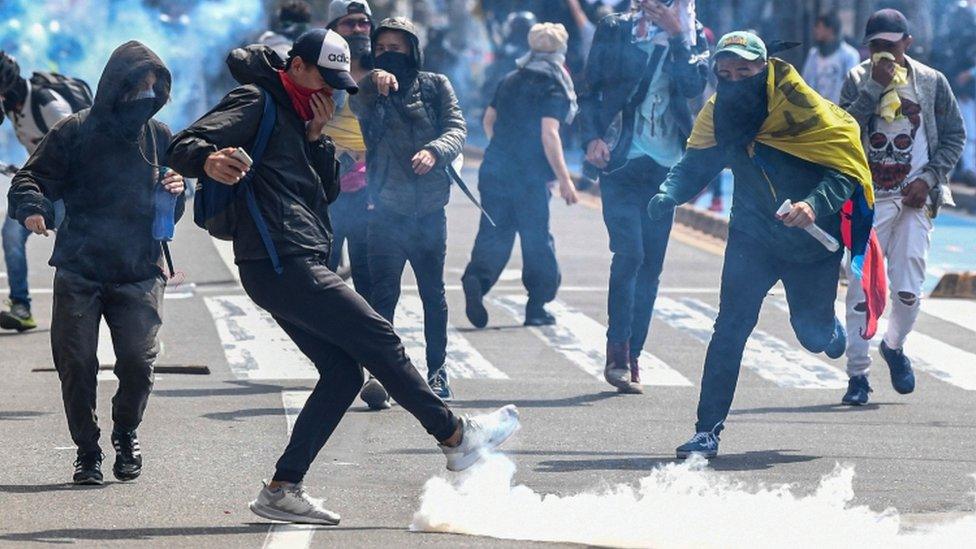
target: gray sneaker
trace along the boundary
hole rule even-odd
[[[447,469],[456,472],[462,471],[474,465],[487,453],[499,447],[513,435],[520,428],[519,415],[516,407],[510,404],[490,413],[462,419],[462,441],[457,447],[450,447],[439,445],[447,460]]]
[[[270,520],[294,523],[309,524],[338,525],[340,521],[340,515],[324,508],[321,500],[310,497],[304,490],[301,484],[288,484],[275,491],[268,489],[268,483],[264,482],[261,490],[256,500],[252,501],[249,505],[250,510],[257,515]]]

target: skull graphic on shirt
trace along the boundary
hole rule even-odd
[[[902,105],[895,119],[889,123],[878,116],[872,117],[867,146],[867,155],[875,186],[882,190],[896,190],[902,187],[912,170],[912,155],[917,131],[920,125],[920,107],[916,102],[901,97]]]

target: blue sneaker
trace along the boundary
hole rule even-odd
[[[687,442],[676,449],[676,455],[678,459],[686,459],[694,454],[699,454],[706,458],[712,458],[718,456],[719,444],[719,436],[713,432],[698,432]]]
[[[442,367],[432,373],[434,374],[428,377],[428,383],[433,393],[439,397],[443,402],[448,402],[453,400],[453,393],[449,384],[446,368]]]
[[[853,406],[859,406],[867,404],[869,399],[869,395],[872,391],[866,375],[852,376],[849,380],[848,388],[846,393],[842,399],[842,404]]]
[[[834,321],[835,323],[834,334],[833,338],[824,351],[827,356],[832,359],[837,359],[844,355],[847,347],[847,331],[835,315]]]
[[[912,393],[915,388],[915,378],[910,359],[904,355],[903,350],[899,349],[892,349],[882,340],[879,351],[882,357],[888,365],[890,372],[892,385],[896,392],[903,395]]]

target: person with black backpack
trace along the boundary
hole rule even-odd
[[[91,106],[92,98],[90,89],[84,81],[50,72],[35,72],[30,79],[22,77],[16,59],[0,51],[0,99],[2,103],[1,123],[4,115],[12,121],[17,138],[30,155],[34,152],[51,127],[64,118]],[[3,222],[2,237],[4,256],[10,284],[10,310],[0,312],[0,328],[21,332],[36,328],[37,324],[32,316],[28,280],[28,267],[26,255],[26,242],[31,232],[22,226],[11,214]],[[64,202],[55,201],[53,229],[59,227],[64,215]]]
[[[411,362],[391,324],[328,267],[331,239],[328,208],[339,190],[334,144],[323,132],[334,111],[333,92],[341,89],[353,95],[359,90],[350,73],[350,50],[346,41],[334,31],[317,28],[298,37],[284,62],[267,46],[254,45],[232,51],[227,61],[232,75],[242,84],[199,120],[176,136],[169,152],[173,167],[202,181],[195,200],[230,202],[223,205],[212,202],[194,211],[195,221],[213,234],[230,235],[243,289],[256,304],[267,311],[312,362],[321,376],[297,419],[288,444],[278,461],[272,480],[264,485],[249,509],[269,520],[336,525],[340,517],[302,489],[303,478],[364,384],[363,364],[391,394],[437,440],[451,470],[463,470],[473,465],[483,453],[502,444],[518,427],[517,409],[509,405],[491,414],[461,420],[432,392]],[[221,186],[234,192],[219,199]]]
[[[424,326],[428,383],[437,395],[446,401],[452,398],[445,366],[446,358],[448,312],[444,282],[447,230],[445,208],[449,200],[452,180],[448,171],[452,163],[460,154],[466,138],[466,125],[451,84],[444,75],[421,71],[422,59],[417,31],[411,21],[398,17],[383,20],[372,34],[372,49],[376,68],[360,81],[361,93],[351,99],[350,105],[360,121],[367,147],[367,178],[375,207],[368,222],[367,250],[372,286],[370,301],[379,313],[392,322],[401,290],[402,273],[408,260],[414,270],[424,311]]]
[[[96,413],[99,327],[103,317],[110,330],[116,358],[114,372],[119,381],[112,408],[113,429],[111,439],[117,455],[112,472],[118,480],[133,480],[141,474],[143,461],[136,430],[141,423],[152,388],[154,362],[159,351],[158,332],[161,326],[165,281],[162,246],[153,233],[161,194],[175,221],[182,215],[184,183],[182,176],[171,170],[164,174],[165,152],[172,134],[164,124],[152,118],[170,98],[171,74],[157,54],[133,40],[117,47],[103,70],[93,108],[80,111],[56,123],[14,178],[8,197],[11,212],[29,231],[46,235],[54,222],[53,202],[63,198],[67,220],[58,233],[50,264],[56,268],[51,333],[53,357],[60,381],[69,430],[78,450],[73,480],[77,484],[102,484],[100,436]]]

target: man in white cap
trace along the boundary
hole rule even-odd
[[[462,278],[466,301],[466,314],[474,327],[483,328],[488,324],[488,313],[482,302],[483,297],[498,280],[511,254],[516,234],[520,237],[523,261],[523,282],[528,292],[525,322],[529,327],[555,324],[555,319],[543,306],[555,298],[561,278],[549,225],[550,182],[557,180],[561,197],[569,204],[577,203],[576,189],[566,166],[559,132],[562,124],[571,124],[578,110],[573,82],[564,66],[568,35],[562,24],[543,23],[532,26],[528,36],[531,52],[517,61],[519,69],[505,76],[485,113],[483,126],[490,139],[479,174],[479,188],[482,204],[495,223],[482,216],[470,261]]]
[[[221,184],[237,185],[245,175],[250,179],[234,204],[234,252],[244,290],[253,301],[268,312],[319,370],[321,377],[296,420],[288,445],[278,462],[272,481],[264,485],[250,507],[255,514],[272,520],[337,525],[339,517],[302,489],[303,477],[363,386],[362,364],[383,383],[394,399],[410,412],[439,443],[451,470],[462,470],[476,463],[479,453],[502,444],[518,427],[517,411],[511,405],[489,415],[460,420],[430,389],[411,362],[392,326],[327,266],[331,238],[327,208],[338,192],[333,143],[322,133],[334,110],[333,90],[359,91],[350,74],[349,46],[341,36],[327,29],[311,29],[296,40],[286,64],[267,46],[251,46],[233,51],[227,60],[232,74],[242,85],[229,93],[219,105],[176,137],[169,151],[170,165],[195,177],[207,177]],[[260,160],[250,167],[236,157],[237,148],[252,146],[270,100],[275,110],[275,125]],[[257,212],[248,209],[247,191],[252,189]]]

